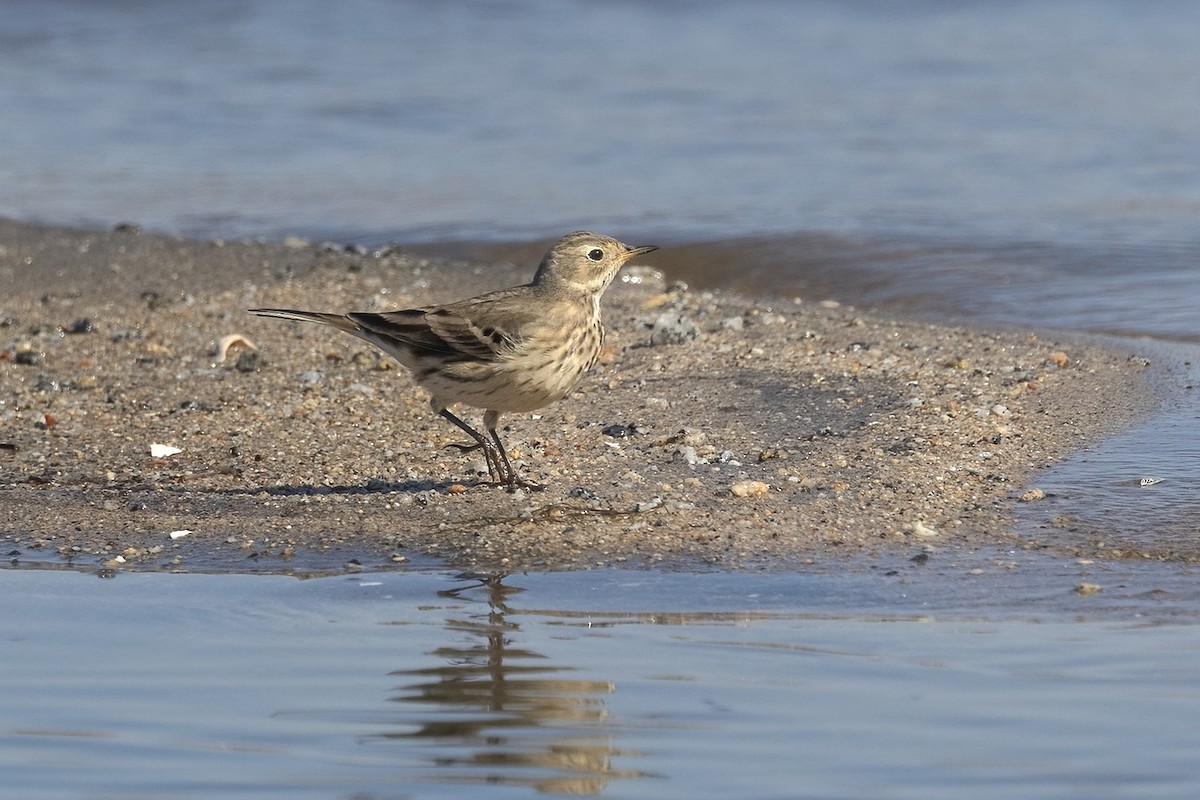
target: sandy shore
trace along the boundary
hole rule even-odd
[[[79,231],[0,221],[0,283],[7,287],[0,313],[0,532],[10,559],[23,563],[57,561],[136,568],[284,571],[345,564],[373,567],[434,556],[479,569],[559,568],[618,563],[782,567],[845,553],[915,553],[931,548],[1057,548],[1059,542],[1015,536],[1008,518],[1013,503],[1036,499],[1035,473],[1096,438],[1130,423],[1153,403],[1137,355],[1027,332],[989,332],[877,318],[813,298],[754,297],[673,289],[648,269],[614,285],[605,298],[608,345],[600,364],[572,396],[534,416],[508,416],[505,437],[524,475],[547,485],[544,492],[512,494],[481,484],[482,459],[445,447],[463,437],[428,411],[426,396],[401,369],[360,341],[331,330],[253,317],[250,306],[376,311],[462,297],[528,280],[535,265],[438,264],[394,251],[368,254],[298,241],[276,245],[188,241],[127,231]],[[235,347],[219,362],[218,343],[231,334],[248,338],[258,350]],[[180,449],[175,456],[152,458],[152,443]]]

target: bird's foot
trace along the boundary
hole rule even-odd
[[[543,491],[545,486],[522,478],[517,474],[501,451],[489,442],[475,442],[470,444],[450,443],[445,445],[443,449],[453,448],[464,454],[483,449],[490,480],[483,485],[499,487],[504,487],[508,492],[513,493],[518,489],[522,489],[533,492]]]
[[[520,489],[532,492],[539,492],[544,491],[545,486],[532,481],[526,480],[514,474],[505,485],[508,492],[512,493]]]

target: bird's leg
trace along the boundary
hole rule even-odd
[[[469,452],[481,448],[484,452],[489,474],[498,483],[504,483],[512,487],[513,475],[502,450],[498,453],[492,443],[480,433],[470,426],[447,409],[442,409],[438,414],[462,430],[475,440],[476,444],[472,445],[450,445],[458,448],[463,452]]]
[[[491,427],[489,431],[498,453],[508,474],[507,487],[509,492],[513,492],[518,488],[523,488],[538,492],[544,488],[540,485],[520,478],[510,463],[504,446],[500,439],[496,427]]]

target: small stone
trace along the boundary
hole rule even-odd
[[[769,486],[761,481],[753,480],[744,480],[733,483],[730,487],[730,492],[737,497],[757,497],[767,495],[769,491]]]
[[[1045,498],[1046,496],[1045,492],[1039,488],[1035,487],[1022,494],[1019,499],[1023,502],[1034,502]]]
[[[699,331],[695,324],[686,316],[677,312],[667,312],[660,315],[651,325],[650,344],[654,346],[669,344],[677,344],[698,338]]]
[[[1058,350],[1051,353],[1048,357],[1048,361],[1058,367],[1063,368],[1069,365],[1070,359],[1066,353],[1060,350]]]
[[[256,371],[260,367],[261,359],[260,354],[254,350],[245,350],[240,353],[235,363],[235,368],[237,372],[248,373]]]
[[[314,386],[324,381],[325,377],[323,372],[314,369],[306,371],[299,376],[299,383],[306,388]]]
[[[638,502],[635,506],[635,511],[638,513],[644,513],[658,508],[663,505],[663,499],[661,496],[657,496],[648,501]]]
[[[1097,594],[1102,591],[1102,587],[1097,584],[1086,582],[1082,582],[1076,586],[1073,591],[1081,596],[1089,596]]]
[[[932,538],[938,536],[939,532],[934,528],[918,521],[913,523],[911,527],[913,535],[922,538]]]
[[[351,363],[357,367],[369,369],[374,369],[379,360],[375,353],[359,350],[354,352],[351,358]]]
[[[460,494],[464,493],[468,491],[468,487],[464,485],[459,483],[451,484],[447,489],[447,494]]]

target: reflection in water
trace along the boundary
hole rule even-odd
[[[614,731],[609,727],[604,696],[615,689],[609,682],[569,679],[562,675],[573,668],[546,664],[544,656],[519,646],[520,625],[506,620],[505,596],[521,589],[503,586],[500,578],[487,578],[480,588],[488,592],[486,613],[446,621],[447,629],[461,641],[430,652],[442,662],[433,666],[392,673],[414,681],[401,685],[393,701],[405,705],[405,731],[374,736],[375,740],[424,741],[429,745],[428,763],[444,769],[432,778],[443,782],[527,785],[548,793],[584,795],[600,793],[613,778],[641,777],[645,773],[617,770],[612,764],[614,757],[638,754],[614,748]],[[442,593],[457,597],[463,590]]]

